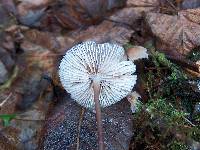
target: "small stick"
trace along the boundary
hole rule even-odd
[[[10,93],[6,99],[2,102],[0,104],[0,108],[7,102],[12,95],[12,93]]]
[[[168,0],[167,1],[172,8],[177,11],[178,11],[176,7],[175,7],[173,3]]]
[[[93,81],[94,95],[95,106],[96,114],[97,125],[98,133],[98,138],[99,150],[104,150],[104,146],[103,135],[103,129],[102,124],[101,111],[99,99],[100,89],[100,81],[98,79],[94,79]]]

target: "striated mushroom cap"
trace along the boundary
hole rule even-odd
[[[101,107],[105,107],[115,103],[119,101],[129,94],[136,83],[137,76],[132,74],[135,72],[136,68],[132,61],[124,61],[124,48],[118,45],[106,43],[102,44],[97,44],[94,42],[89,41],[81,44],[76,45],[66,52],[66,54],[61,61],[59,68],[59,74],[61,82],[66,91],[71,94],[71,97],[75,100],[81,105],[88,108],[94,108],[95,103],[94,100],[94,90],[92,85],[94,80],[98,80],[100,83],[100,91],[99,100]]]

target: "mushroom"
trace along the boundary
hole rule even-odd
[[[98,44],[92,41],[88,41],[77,45],[68,50],[65,55],[61,61],[59,68],[59,74],[61,82],[66,91],[71,94],[72,99],[81,105],[92,110],[95,108],[96,114],[97,123],[98,131],[99,149],[103,150],[104,148],[101,115],[101,111],[100,107],[106,107],[111,105],[119,101],[128,95],[131,91],[136,83],[137,77],[134,73],[136,68],[133,62],[131,61],[124,60],[125,53],[124,48],[116,44],[105,43],[103,44]]]

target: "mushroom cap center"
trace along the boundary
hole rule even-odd
[[[90,80],[95,81],[99,83],[102,81],[102,77],[101,74],[97,73],[98,74],[94,74],[90,75],[89,79],[90,77]]]

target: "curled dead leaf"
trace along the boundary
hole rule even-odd
[[[105,21],[100,24],[91,26],[84,30],[77,30],[68,33],[63,36],[59,36],[55,38],[58,42],[60,46],[60,48],[56,49],[56,53],[62,54],[61,55],[65,53],[67,49],[71,48],[74,45],[84,41],[94,41],[98,43],[103,43],[107,42],[116,43],[120,45],[125,45],[123,44],[128,43],[131,37],[131,36],[134,32],[135,31],[129,28],[130,27],[125,26],[109,21]]]
[[[54,35],[48,32],[44,32],[36,30],[32,29],[34,30],[29,30],[25,32],[24,37],[25,35],[26,40],[28,40],[33,43],[41,46],[50,50],[55,50],[59,48],[60,46]]]
[[[183,55],[183,56],[187,54],[194,48],[200,45],[200,34],[198,34],[200,31],[200,25],[195,22],[193,22],[184,16],[190,12],[182,11],[177,14],[179,15],[173,16],[164,14],[156,13],[149,13],[146,15],[146,19],[147,23],[150,27],[153,34],[159,39],[160,45],[166,45],[163,49],[164,52],[170,55],[177,56],[178,58],[178,55]]]
[[[52,10],[52,14],[54,14],[58,22],[64,27],[70,29],[74,29],[85,26],[93,24],[96,24],[102,21],[107,12],[113,9],[121,7],[125,4],[125,1],[124,0],[120,1],[112,0],[98,0],[94,1],[88,0],[65,0],[61,2],[56,6],[55,6],[53,12]]]
[[[97,42],[98,43],[104,43],[106,42],[117,43],[121,45],[125,44],[125,43],[129,42],[131,36],[134,31],[126,26],[121,26],[123,25],[117,24],[109,21],[105,21],[100,24],[101,25],[93,26],[92,26],[85,30],[76,33],[77,38],[77,41],[81,41],[92,40]]]
[[[41,18],[45,13],[46,7],[47,9],[49,2],[50,4],[50,0],[33,0],[35,1],[29,0],[19,0],[17,1],[21,1],[20,2],[17,7],[18,13],[18,18],[20,22],[21,23],[28,26],[33,26],[37,24]]]
[[[133,61],[136,60],[144,58],[148,58],[147,49],[141,46],[134,46],[130,48],[127,50],[127,52],[128,58]]]
[[[127,0],[126,5],[126,7],[118,11],[109,17],[110,20],[117,22],[124,23],[128,25],[133,26],[137,25],[138,20],[142,18],[144,12],[153,12],[158,9],[159,3],[159,1],[157,0]]]
[[[24,3],[28,3],[32,5],[32,7],[37,6],[39,6],[48,4],[51,0],[16,0],[19,2]]]

